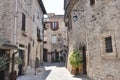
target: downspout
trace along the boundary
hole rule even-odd
[[[12,73],[14,71],[14,67],[15,61],[14,60],[15,54],[19,53],[18,52],[18,50],[12,54]]]
[[[16,37],[17,33],[17,19],[18,7],[18,0],[16,0],[15,9],[15,16],[14,29],[14,43],[16,46],[16,39],[17,35]]]
[[[17,41],[16,42],[17,33],[16,35],[17,31],[17,19],[18,7],[18,0],[16,0],[15,5],[15,11],[14,20],[15,20],[14,25],[14,29],[13,40],[15,46]],[[14,62],[15,64],[14,59],[15,54],[17,54],[18,50],[15,52],[14,50],[14,53],[12,55],[12,69],[11,69],[13,73],[14,69]]]
[[[17,33],[16,35],[17,31],[17,19],[18,7],[18,0],[16,0],[15,5],[15,16],[14,20],[15,18],[14,27],[14,42],[13,40],[14,44],[15,45],[16,45],[16,41]],[[15,54],[19,51],[17,49],[17,52],[14,51],[13,55],[12,53],[12,73],[14,69],[14,58]]]

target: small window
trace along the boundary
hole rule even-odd
[[[57,37],[58,36],[54,35],[52,37],[52,44],[56,44],[57,42]]]
[[[26,17],[24,13],[22,13],[22,30],[25,31],[25,25],[26,21],[25,23]]]
[[[40,38],[40,30],[37,26],[37,38]]]
[[[33,48],[34,46],[34,39],[33,41]]]
[[[52,22],[51,25],[52,30],[58,30],[58,22]]]
[[[110,37],[106,37],[105,40],[105,44],[106,52],[108,53],[113,52],[112,44],[112,40],[111,35]]]
[[[95,0],[90,0],[90,4],[91,6],[95,4]]]
[[[35,22],[35,15],[33,15],[33,22]]]
[[[37,15],[38,13],[37,18],[38,20],[40,17],[40,12],[38,10]]]

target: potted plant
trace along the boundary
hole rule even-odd
[[[4,56],[0,57],[0,71],[4,70],[8,67],[6,67],[7,61],[6,63],[6,58],[7,57]]]
[[[72,66],[72,74],[76,75],[77,74],[79,73],[79,68],[81,63],[82,65],[83,59],[82,61],[82,56],[80,55],[80,51],[78,50],[73,50],[73,51],[70,56],[69,61],[70,59],[70,63]]]
[[[14,69],[14,65],[17,64],[21,64],[22,63],[22,59],[20,58],[21,57],[16,56],[12,57],[12,71],[10,75],[10,80],[16,80],[17,75],[16,77],[16,71]]]

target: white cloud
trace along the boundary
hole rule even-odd
[[[64,0],[43,0],[44,5],[47,12],[48,13],[62,14],[64,14]]]

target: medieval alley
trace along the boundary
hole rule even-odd
[[[35,76],[34,71],[34,69],[28,69],[26,73],[25,74],[25,75],[18,77],[17,80],[88,80],[88,78],[84,76],[75,76],[70,74],[68,70],[64,67],[66,65],[63,63],[45,63],[44,66],[40,66],[39,70],[41,71],[39,72],[37,72]]]
[[[120,80],[120,0],[0,0],[0,80]]]

